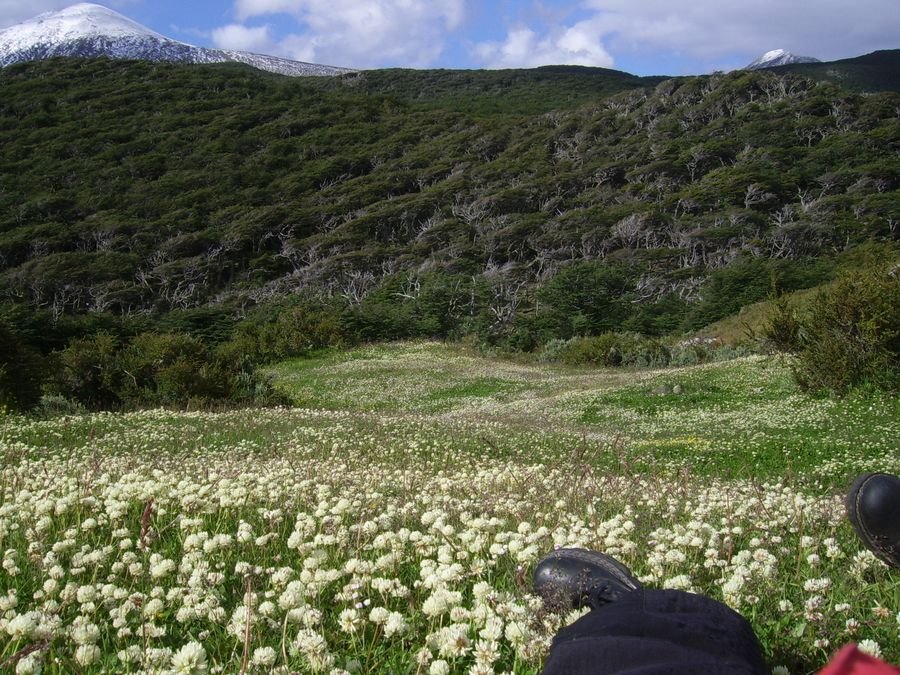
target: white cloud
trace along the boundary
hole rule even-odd
[[[779,48],[827,60],[861,54],[878,49],[897,47],[900,23],[896,0],[781,0],[718,0],[714,2],[699,2],[692,0],[583,0],[583,9],[595,11],[590,23],[613,52],[667,50],[674,54],[704,59],[722,58],[734,54],[756,56],[770,49]]]
[[[592,29],[590,22],[581,22],[571,27],[555,31],[543,37],[529,28],[522,26],[511,29],[503,42],[486,42],[477,44],[473,51],[475,58],[481,63],[490,68],[506,68],[529,67],[552,64],[568,64],[609,67],[613,66],[613,59],[606,50],[599,37]]]
[[[355,67],[369,67],[389,65],[422,66],[433,64],[443,51],[447,34],[459,28],[463,20],[465,0],[236,0],[235,13],[239,21],[274,14],[289,14],[297,20],[301,29],[279,40],[275,49],[279,54],[299,60]]]
[[[232,24],[212,30],[211,36],[214,46],[224,49],[262,53],[271,52],[274,47],[273,42],[269,34],[269,26],[253,27],[248,27],[238,24]]]

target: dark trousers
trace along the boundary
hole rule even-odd
[[[543,671],[544,675],[680,674],[713,675],[718,674],[761,675],[769,672],[764,663],[759,643],[747,620],[722,603],[703,596],[680,591],[644,589],[626,593],[619,599],[595,609],[558,633],[554,640]]]

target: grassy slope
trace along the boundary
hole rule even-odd
[[[673,472],[687,471],[710,476],[766,479],[791,476],[808,485],[843,486],[858,470],[900,469],[897,453],[900,434],[900,403],[894,399],[849,399],[839,402],[798,393],[784,360],[758,357],[692,367],[652,371],[586,370],[492,360],[455,347],[432,343],[377,346],[311,360],[294,360],[270,368],[278,386],[302,406],[378,412],[390,414],[426,414],[438,424],[445,419],[487,420],[514,430],[540,433],[566,447],[581,438],[597,451],[595,459],[607,468],[622,462],[640,472],[665,468]],[[656,386],[682,384],[682,395],[654,395]]]

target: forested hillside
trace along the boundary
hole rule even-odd
[[[597,69],[562,68],[488,73],[374,71],[324,82],[285,78],[238,67],[205,67],[97,60],[53,60],[0,70],[0,284],[5,320],[47,348],[129,316],[142,326],[179,327],[220,341],[253,308],[291,297],[326,307],[345,333],[365,339],[466,334],[527,349],[550,339],[623,328],[654,335],[702,326],[767,295],[774,280],[784,290],[814,285],[830,278],[836,265],[861,251],[881,259],[895,254],[900,222],[900,93],[861,94],[792,74],[760,71],[658,81]]]
[[[900,49],[876,51],[862,56],[835,61],[809,64],[801,63],[773,68],[772,71],[779,74],[794,73],[821,80],[837,83],[846,88],[860,92],[882,91],[900,91]]]

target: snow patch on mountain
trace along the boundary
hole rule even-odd
[[[813,57],[801,56],[796,55],[783,49],[776,49],[767,52],[748,65],[745,69],[750,70],[761,69],[800,63],[820,63],[821,61]]]
[[[173,40],[153,31],[110,9],[93,3],[79,3],[59,11],[41,14],[25,22],[0,31],[0,67],[23,61],[39,60],[58,56],[67,57],[100,57],[193,63],[241,62],[262,70],[293,76],[320,75],[335,75],[354,71],[350,69],[300,62],[282,58],[245,52],[204,48]]]

